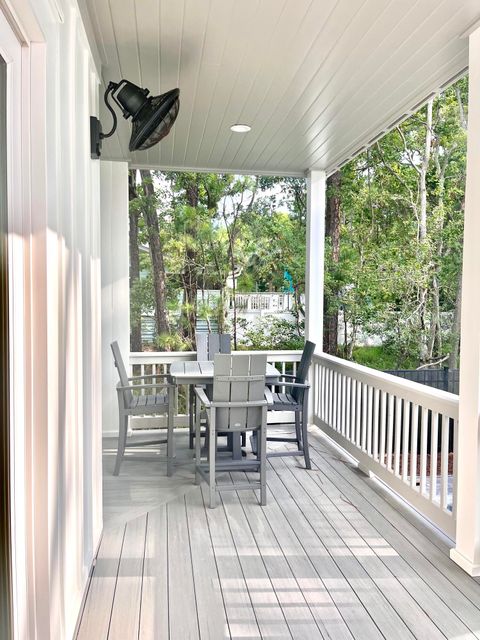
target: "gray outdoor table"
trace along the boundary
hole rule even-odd
[[[183,361],[172,363],[170,369],[170,375],[175,385],[191,385],[191,395],[193,392],[193,386],[198,385],[206,385],[207,387],[213,385],[214,375],[214,365],[213,361]],[[281,374],[272,364],[267,363],[266,372],[266,384],[271,385],[277,382]],[[232,444],[233,458],[238,459],[242,457],[240,442],[240,433],[232,433]],[[190,412],[190,428],[193,428],[193,417],[191,409]]]

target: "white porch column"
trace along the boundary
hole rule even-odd
[[[480,27],[469,36],[469,81],[468,136],[464,233],[461,321],[460,384],[457,478],[456,547],[451,550],[451,558],[471,575],[480,575],[480,332],[478,324],[480,315],[479,285],[480,281],[480,252],[478,247],[480,239],[480,35]]]
[[[118,407],[116,393],[116,385],[118,381],[118,375],[114,366],[110,343],[117,340],[127,365],[130,348],[129,264],[129,218],[128,187],[128,164],[124,162],[101,161],[100,187],[101,197],[100,207],[101,223],[101,264],[102,298],[102,422],[104,435],[115,435],[118,431]]]
[[[321,352],[323,348],[323,308],[324,286],[324,249],[325,227],[326,187],[326,175],[324,171],[312,170],[307,174],[307,220],[306,243],[306,271],[305,294],[305,335],[307,339],[315,343],[317,352]]]

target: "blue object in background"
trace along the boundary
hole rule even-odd
[[[293,280],[292,276],[291,276],[287,270],[284,270],[284,276],[283,276],[286,283],[284,288],[284,292],[287,293],[294,293]]]

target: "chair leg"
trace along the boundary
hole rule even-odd
[[[115,466],[113,474],[115,476],[119,476],[120,466],[123,459],[126,443],[127,434],[128,426],[128,415],[119,415],[119,431],[117,453]]]
[[[308,394],[306,393],[303,405],[302,412],[302,433],[303,449],[306,469],[311,469],[311,465],[309,452],[308,433],[308,425],[307,421],[308,415]]]
[[[215,467],[216,449],[215,445],[217,441],[216,434],[210,430],[210,438],[208,454],[209,471],[208,476],[208,480],[210,499],[210,509],[214,509],[217,505],[217,499],[215,487]]]
[[[201,409],[200,404],[198,401],[196,404],[195,437],[195,484],[198,485],[201,483],[201,476],[197,468],[197,466],[201,464]]]
[[[295,419],[295,428],[297,444],[299,451],[303,450],[302,439],[302,432],[300,424],[300,414],[297,410],[294,417]]]
[[[189,388],[189,448],[192,449],[194,448],[195,426],[193,419],[193,415],[195,414],[195,408],[196,404],[194,389],[193,385],[190,385]]]
[[[169,406],[167,421],[167,475],[168,477],[172,476],[173,472],[173,467],[175,454],[174,447],[174,423],[173,408],[171,404]]]
[[[209,452],[208,456],[209,466],[209,505],[212,509],[216,507],[216,477],[215,473],[216,461],[216,443],[217,439],[215,431],[215,424],[213,415],[214,411],[212,408],[212,415],[210,423],[209,438]]]
[[[260,460],[260,502],[261,506],[265,506],[267,503],[267,495],[266,472],[266,426],[267,425],[263,424],[260,430],[260,436],[258,444],[259,448]]]

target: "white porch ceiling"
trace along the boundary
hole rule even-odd
[[[331,171],[468,65],[468,38],[460,37],[480,16],[480,2],[473,0],[85,0],[102,63],[103,81],[126,78],[156,94],[180,87],[180,112],[171,134],[153,149],[132,154],[127,151],[131,125],[120,117],[118,134],[104,143],[103,159],[130,160],[133,164],[153,167],[301,175],[311,167]],[[232,134],[230,125],[238,122],[251,124],[252,130],[246,134]],[[111,116],[102,108],[101,117],[104,129],[110,128]]]

